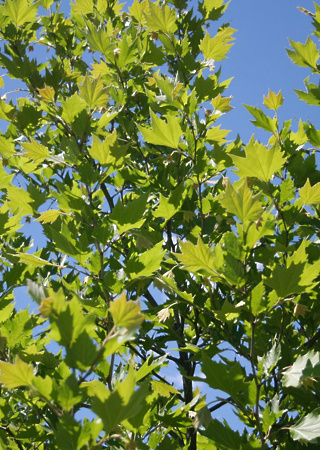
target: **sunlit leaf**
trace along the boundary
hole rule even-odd
[[[174,32],[177,27],[176,22],[176,18],[174,10],[165,4],[161,6],[149,0],[147,1],[148,9],[143,11],[146,24],[153,31],[160,31],[168,33]]]
[[[176,253],[176,256],[180,261],[183,264],[184,268],[192,272],[197,272],[203,270],[208,273],[212,272],[214,264],[214,256],[210,249],[205,245],[199,236],[197,246],[190,242],[179,242],[181,253]]]
[[[43,161],[50,156],[48,148],[44,146],[35,140],[31,138],[31,142],[23,143],[22,146],[25,151],[25,156],[36,162],[41,162]]]
[[[118,233],[121,234],[129,230],[134,228],[138,228],[142,225],[144,221],[143,216],[145,212],[148,198],[148,194],[143,194],[138,198],[133,200],[124,206],[121,201],[118,201],[113,210],[111,216],[110,214],[110,219],[117,225]]]
[[[37,6],[28,0],[7,0],[4,6],[1,7],[2,14],[10,18],[16,27],[19,27],[29,22],[34,22],[36,18]]]
[[[232,36],[236,30],[232,28],[226,27],[219,30],[216,36],[212,37],[207,31],[204,38],[201,42],[199,46],[201,52],[203,53],[205,60],[211,60],[220,61],[226,59],[226,55],[229,51],[233,44],[232,42],[234,39]]]
[[[224,195],[220,200],[221,205],[229,212],[237,216],[242,223],[249,221],[254,221],[260,219],[262,214],[262,206],[259,200],[260,194],[253,195],[251,191],[248,187],[246,180],[242,183],[241,187],[237,190],[234,189],[229,180],[228,180],[226,188]]]
[[[266,131],[270,132],[274,134],[277,132],[277,119],[275,118],[272,119],[268,116],[259,108],[251,106],[245,104],[246,109],[252,114],[255,119],[251,122],[257,127],[262,128]]]
[[[85,100],[90,108],[97,108],[108,105],[109,97],[101,79],[102,78],[96,78],[86,75],[85,79],[83,83],[80,87],[80,92],[82,96]]]
[[[182,128],[181,130],[179,119],[173,116],[166,116],[166,121],[160,119],[151,109],[150,112],[152,128],[150,129],[137,125],[144,138],[146,142],[150,143],[150,144],[166,146],[172,148],[178,148],[180,138],[182,134]]]
[[[265,181],[269,181],[273,175],[281,170],[285,162],[284,156],[279,145],[276,144],[269,149],[252,138],[245,148],[246,156],[245,158],[239,156],[233,155],[232,156],[236,169],[238,169],[237,174],[241,177],[254,177]]]
[[[32,267],[42,267],[46,265],[53,266],[55,265],[51,263],[50,262],[39,257],[37,255],[25,253],[20,253],[20,252],[16,254],[19,256],[19,260],[23,263],[31,266]]]
[[[268,96],[269,97],[264,96],[264,104],[268,109],[275,110],[275,111],[283,104],[283,100],[284,100],[282,95],[281,90],[276,94],[269,89]]]
[[[301,200],[303,201],[303,203],[308,205],[315,204],[319,204],[320,202],[320,183],[314,184],[316,185],[311,186],[309,178],[308,178],[305,184],[299,191]]]
[[[283,376],[282,383],[287,387],[291,386],[294,387],[298,387],[302,385],[303,380],[309,377],[313,377],[317,374],[318,378],[320,375],[320,353],[312,350],[303,355],[299,355],[293,365],[285,371],[283,372]]]
[[[0,382],[7,388],[12,389],[23,386],[31,386],[32,382],[33,372],[34,370],[32,365],[28,365],[18,357],[17,355],[13,364],[11,363],[0,361]]]
[[[291,436],[293,440],[303,440],[309,442],[316,442],[317,438],[320,438],[320,408],[318,408],[313,411],[302,418],[296,424],[289,428]]]
[[[287,53],[294,63],[300,66],[305,67],[309,67],[313,69],[317,69],[317,62],[319,58],[319,53],[316,44],[312,41],[310,37],[308,37],[305,44],[299,42],[295,42],[289,39],[289,41],[294,50],[287,49]]]
[[[127,300],[125,293],[122,293],[118,298],[110,304],[110,311],[112,315],[115,326],[128,329],[128,331],[138,329],[144,319],[144,315],[141,313],[140,304],[131,300]]]

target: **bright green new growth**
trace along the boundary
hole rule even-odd
[[[232,109],[232,97],[225,92],[231,80],[221,80],[219,62],[225,59],[234,42],[234,29],[219,20],[229,4],[221,0],[200,1],[196,13],[186,0],[155,2],[148,0],[121,5],[117,0],[74,0],[65,14],[58,0],[4,0],[0,6],[1,123],[0,146],[0,448],[76,450],[97,449],[218,449],[319,448],[320,439],[320,346],[319,283],[320,261],[320,177],[316,157],[320,144],[320,130],[302,120],[294,131],[290,121],[280,124],[277,113],[284,101],[282,94],[269,91],[262,101],[266,110],[246,105],[255,125],[271,134],[267,146],[252,137],[248,143],[228,140],[228,131],[221,128],[221,116]],[[305,43],[292,42],[288,55],[296,65],[309,68],[313,76],[319,76],[319,49],[310,36]],[[306,91],[295,91],[306,103],[319,106],[319,85],[306,79]],[[313,36],[320,38],[320,6],[315,5]],[[207,31],[212,21],[220,21],[215,35]],[[230,410],[235,413],[239,422],[230,421]]]

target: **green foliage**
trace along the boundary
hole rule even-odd
[[[134,0],[130,6],[112,0],[73,0],[68,15],[61,12],[59,0],[5,0],[0,7],[1,118],[0,147],[0,447],[23,449],[200,449],[316,448],[319,444],[320,317],[319,313],[320,229],[320,177],[316,159],[320,145],[320,132],[313,124],[300,121],[297,130],[292,130],[290,120],[281,125],[277,114],[285,99],[270,90],[263,100],[265,109],[246,105],[255,125],[271,134],[267,146],[252,137],[248,143],[227,140],[228,131],[221,128],[221,117],[232,109],[232,97],[224,94],[231,80],[220,80],[221,71],[216,62],[224,60],[233,44],[234,28],[219,24],[216,34],[209,33],[210,22],[219,20],[229,4],[221,0],[203,0],[195,14],[186,0],[157,2]],[[309,36],[304,44],[290,41],[289,56],[296,65],[309,68],[313,77],[319,74],[317,46]],[[319,85],[305,79],[306,91],[296,91],[300,99],[311,105],[320,105]],[[314,36],[320,37],[320,5],[313,16]],[[242,425],[237,431],[227,420],[231,408]],[[19,84],[16,93],[7,88],[9,77]],[[216,410],[222,420],[211,417]]]

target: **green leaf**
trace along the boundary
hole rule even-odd
[[[60,210],[58,210],[52,209],[54,210],[49,210],[42,213],[39,215],[41,216],[34,220],[45,224],[46,223],[52,223],[56,221],[61,215],[62,214]]]
[[[270,149],[256,141],[255,141],[253,136],[245,148],[246,156],[245,158],[235,155],[231,155],[236,168],[238,169],[237,174],[240,178],[249,177],[254,177],[266,182],[270,181],[273,175],[281,170],[286,160],[278,144],[273,145]]]
[[[160,200],[158,208],[154,211],[153,216],[156,217],[163,217],[166,221],[170,219],[176,212],[180,210],[182,203],[183,199],[185,196],[184,194],[186,193],[184,184],[180,183],[178,187],[172,191],[169,198],[164,197],[160,192]]]
[[[147,8],[148,10],[148,6],[147,2],[141,2],[141,4],[138,0],[134,0],[131,7],[128,8],[131,14],[140,24],[144,22],[144,13],[148,13]]]
[[[298,131],[296,132],[291,131],[290,134],[290,139],[293,140],[294,143],[298,145],[302,145],[306,143],[308,140],[308,138],[306,134],[304,123],[303,123],[300,118],[299,122]]]
[[[228,7],[228,3],[224,4],[224,0],[204,0],[203,2],[199,2],[198,10],[205,20],[209,20],[214,21],[220,18],[227,8]]]
[[[137,58],[137,49],[136,44],[128,34],[123,34],[121,40],[120,40],[116,55],[117,55],[116,59],[118,67],[122,68],[135,62],[136,62]]]
[[[0,362],[0,381],[6,388],[13,389],[23,386],[32,386],[33,366],[27,364],[18,357],[20,356],[16,356],[13,364],[1,361]]]
[[[72,3],[71,6],[73,10],[79,13],[84,15],[91,14],[94,12],[94,5],[93,0],[76,0],[75,3]]]
[[[1,155],[6,158],[9,158],[15,154],[15,146],[13,141],[11,140],[13,139],[8,139],[4,136],[0,136],[0,155]]]
[[[45,159],[50,157],[49,151],[47,148],[31,138],[31,142],[25,143],[22,144],[22,146],[25,151],[25,156],[36,162],[43,162]]]
[[[113,169],[115,169],[123,164],[125,154],[128,148],[128,145],[119,145],[117,141],[117,131],[115,130],[106,136],[103,142],[100,142],[96,136],[94,136],[92,145],[87,149],[92,157],[97,160],[100,164],[112,166]]]
[[[317,147],[320,147],[320,130],[315,129],[315,127],[311,124],[310,123],[308,127],[304,127],[304,131],[306,135],[307,139],[313,145]]]
[[[143,11],[146,24],[150,30],[157,32],[170,33],[174,33],[177,27],[176,22],[176,14],[174,9],[165,4],[159,7],[159,4],[147,0],[148,9]]]
[[[307,265],[306,245],[306,241],[304,240],[296,251],[290,256],[287,259],[285,268],[277,264],[272,271],[271,277],[265,280],[265,284],[275,290],[280,298],[284,298],[295,293],[309,292],[316,284],[314,280],[318,277],[320,268],[320,262],[319,260],[315,263],[311,265]]]
[[[245,374],[244,370],[238,362],[226,360],[226,363],[224,363],[213,361],[208,357],[205,351],[202,352],[202,370],[206,377],[207,384],[214,389],[218,389],[229,394],[242,403],[247,393],[249,383],[244,381],[245,379]]]
[[[173,386],[162,381],[154,380],[151,381],[151,385],[153,392],[154,392],[164,397],[170,398],[173,394],[180,394],[178,390]]]
[[[96,346],[85,330],[83,330],[78,336],[75,340],[71,347],[67,348],[66,353],[65,361],[68,366],[72,368],[77,369],[84,371],[91,367],[96,358],[98,354],[98,351]]]
[[[203,242],[200,236],[198,237],[197,246],[190,242],[184,242],[180,241],[179,244],[182,253],[175,253],[175,255],[182,264],[185,269],[191,272],[205,271],[207,274],[211,274],[213,271],[214,259],[214,255],[211,251]]]
[[[126,268],[126,272],[129,273],[131,279],[139,277],[148,277],[152,275],[156,271],[159,269],[165,252],[166,251],[162,250],[163,240],[149,250],[147,250],[138,256],[134,256],[127,261]]]
[[[84,314],[81,304],[75,296],[69,301],[67,301],[61,288],[57,293],[51,292],[50,297],[42,298],[39,310],[44,317],[49,317],[51,324],[52,334],[52,338],[65,347],[72,347],[80,335],[84,330],[88,331],[94,327],[94,316]]]
[[[95,53],[95,51],[100,52],[107,57],[113,56],[111,57],[114,58],[114,50],[116,47],[116,43],[112,42],[106,31],[104,27],[100,27],[98,28],[95,24],[88,20],[86,23],[86,32],[83,32],[85,38],[88,42],[91,50]]]
[[[320,104],[320,87],[317,85],[313,83],[308,83],[309,79],[309,77],[307,77],[304,81],[305,85],[307,89],[307,92],[305,91],[295,89],[295,91],[298,96],[300,100],[304,101],[308,104],[311,105],[315,105],[319,106]]]
[[[0,119],[2,119],[11,122],[13,118],[16,113],[16,111],[15,107],[8,103],[7,103],[0,98]]]
[[[288,49],[287,48],[287,52],[292,61],[299,66],[304,67],[309,67],[313,69],[317,70],[317,62],[319,58],[319,53],[316,44],[312,41],[310,37],[308,37],[305,44],[299,43],[300,42],[295,42],[289,39],[289,41],[294,50]]]
[[[158,372],[162,366],[163,368],[167,358],[167,356],[165,355],[161,357],[156,358],[155,359],[153,355],[150,355],[135,374],[136,382],[140,381],[141,380],[147,376],[153,371]]]
[[[55,265],[49,262],[50,261],[45,260],[34,254],[30,254],[26,253],[18,252],[17,255],[19,258],[20,262],[21,262],[32,267],[42,267],[46,265],[50,266],[54,266]]]
[[[264,311],[265,311],[266,307],[265,290],[264,286],[262,282],[259,283],[259,284],[254,287],[250,293],[250,301],[251,311],[254,316],[257,316]]]
[[[75,405],[81,401],[82,397],[76,377],[72,374],[71,374],[60,383],[59,388],[56,394],[56,400],[61,407],[62,407],[64,411],[68,412]]]
[[[283,104],[283,100],[284,100],[282,95],[281,90],[276,94],[269,89],[268,96],[269,97],[264,96],[264,104],[268,109],[275,110],[275,111]]]
[[[125,420],[133,417],[140,412],[144,400],[148,392],[148,385],[143,385],[137,389],[135,380],[134,371],[131,367],[125,380],[117,384],[115,388],[112,392],[106,389],[102,390],[102,386],[99,391],[95,393],[92,404],[92,410],[102,419],[104,426],[104,432],[108,434],[118,425]]]
[[[317,442],[317,440],[320,436],[320,408],[318,408],[313,411],[302,418],[296,424],[289,428],[291,436],[293,440],[301,440],[309,442]]]
[[[320,202],[320,182],[311,187],[310,181],[309,178],[308,178],[304,186],[300,189],[299,190],[300,197],[304,204],[308,205],[315,204],[319,204]]]
[[[32,4],[29,0],[7,0],[4,6],[1,7],[1,11],[4,16],[9,17],[16,27],[20,27],[26,23],[34,22],[36,20],[37,6],[36,4]]]
[[[216,419],[213,419],[201,434],[211,439],[217,445],[219,449],[224,450],[237,450],[243,447],[241,445],[241,440],[239,432],[232,430],[226,422],[223,424]]]
[[[234,43],[230,43],[235,39],[232,36],[236,30],[230,27],[220,28],[216,36],[215,35],[212,39],[208,31],[200,43],[199,48],[202,53],[203,53],[205,60],[211,60],[220,61],[226,59],[226,55]]]
[[[80,447],[78,447],[78,443],[80,432],[80,424],[69,414],[65,413],[59,420],[55,432],[55,440],[57,444],[59,449],[64,450],[75,450]]]
[[[63,99],[61,103],[62,103],[62,111],[61,116],[63,120],[65,120],[68,124],[72,124],[73,123],[75,118],[86,108],[86,99],[80,97],[80,96],[77,92],[67,99]],[[89,95],[91,94],[87,93],[86,94],[86,95],[90,101]],[[91,88],[90,83],[90,82],[87,78],[87,82]]]
[[[249,221],[255,221],[260,219],[263,211],[262,206],[259,200],[260,194],[253,195],[250,189],[248,187],[246,179],[237,191],[232,186],[229,179],[227,179],[227,184],[226,189],[224,195],[220,200],[221,205],[229,212],[237,216],[242,223]]]
[[[279,202],[281,206],[282,205],[287,202],[291,201],[295,196],[295,187],[293,181],[293,180],[289,175],[288,178],[284,179],[280,185],[280,198]]]
[[[307,353],[303,355],[299,355],[294,363],[290,368],[283,372],[283,377],[282,382],[285,387],[300,387],[304,379],[315,376],[314,372],[316,367],[320,368],[320,353],[312,350]],[[320,376],[320,373],[317,375]]]
[[[90,109],[100,108],[107,105],[109,101],[109,97],[106,90],[100,77],[92,77],[86,74],[85,79],[83,83],[79,88],[82,96],[87,103]]]
[[[207,130],[206,137],[206,141],[210,143],[211,142],[215,143],[222,144],[226,142],[225,138],[230,131],[228,130],[220,129],[221,125],[220,125],[216,127],[211,127],[211,128]]]
[[[219,113],[225,113],[230,111],[234,108],[230,105],[230,101],[232,100],[232,97],[222,97],[220,93],[219,95],[212,100],[211,103],[214,108],[216,114]]]
[[[259,240],[265,236],[270,236],[274,235],[275,220],[274,215],[264,212],[259,220],[251,224],[247,230],[243,230],[243,228],[237,225],[237,229],[239,234],[246,243],[247,248],[252,249]]]
[[[278,362],[281,358],[281,345],[279,345],[275,340],[270,350],[263,356],[263,368],[265,375],[266,375],[270,374],[275,367]]]
[[[172,148],[178,148],[180,138],[183,133],[178,118],[173,116],[165,116],[167,122],[161,119],[150,109],[150,113],[152,129],[150,129],[137,125],[144,138],[146,142],[156,145],[166,146]]]
[[[252,120],[251,122],[257,127],[262,128],[267,131],[272,133],[275,134],[277,133],[277,120],[276,118],[272,119],[270,117],[266,116],[264,112],[259,108],[251,106],[244,104],[244,105],[249,112],[253,115],[256,120]]]
[[[130,331],[135,330],[139,328],[145,317],[141,312],[139,303],[135,302],[131,300],[127,301],[125,293],[122,293],[116,300],[111,303],[109,308],[113,318],[114,325],[118,327],[125,328]]]
[[[50,230],[51,236],[57,248],[66,254],[70,256],[76,257],[80,255],[80,251],[71,243],[69,239],[60,232],[55,229],[55,228],[51,227]]]
[[[33,201],[29,193],[22,188],[19,188],[13,185],[7,187],[8,197],[10,201],[9,205],[12,211],[20,216],[27,215],[33,215],[35,209],[31,206]]]
[[[133,200],[124,206],[121,201],[118,201],[110,215],[110,220],[114,222],[117,226],[118,232],[119,235],[131,229],[135,228],[139,228],[143,224],[144,220],[143,216],[146,210],[146,206],[148,199],[148,193],[142,195],[138,198]]]

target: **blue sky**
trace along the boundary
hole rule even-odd
[[[262,107],[263,95],[267,95],[269,88],[276,93],[281,89],[285,101],[279,112],[280,121],[291,119],[295,132],[299,117],[304,121],[309,119],[316,128],[320,128],[317,107],[308,105],[299,100],[293,89],[305,90],[303,80],[312,73],[309,69],[295,66],[287,55],[286,48],[290,47],[289,39],[304,43],[313,30],[311,17],[307,16],[297,9],[297,5],[314,12],[313,0],[231,0],[228,9],[222,19],[224,23],[231,22],[231,26],[238,30],[235,35],[235,42],[226,60],[222,62],[222,79],[234,78],[225,94],[234,96],[231,104],[236,108],[220,119],[223,128],[232,130],[228,138],[235,138],[238,132],[244,142],[247,142],[253,133],[266,144],[269,135],[255,128],[250,122],[251,114],[241,105],[245,103],[254,106]]]

